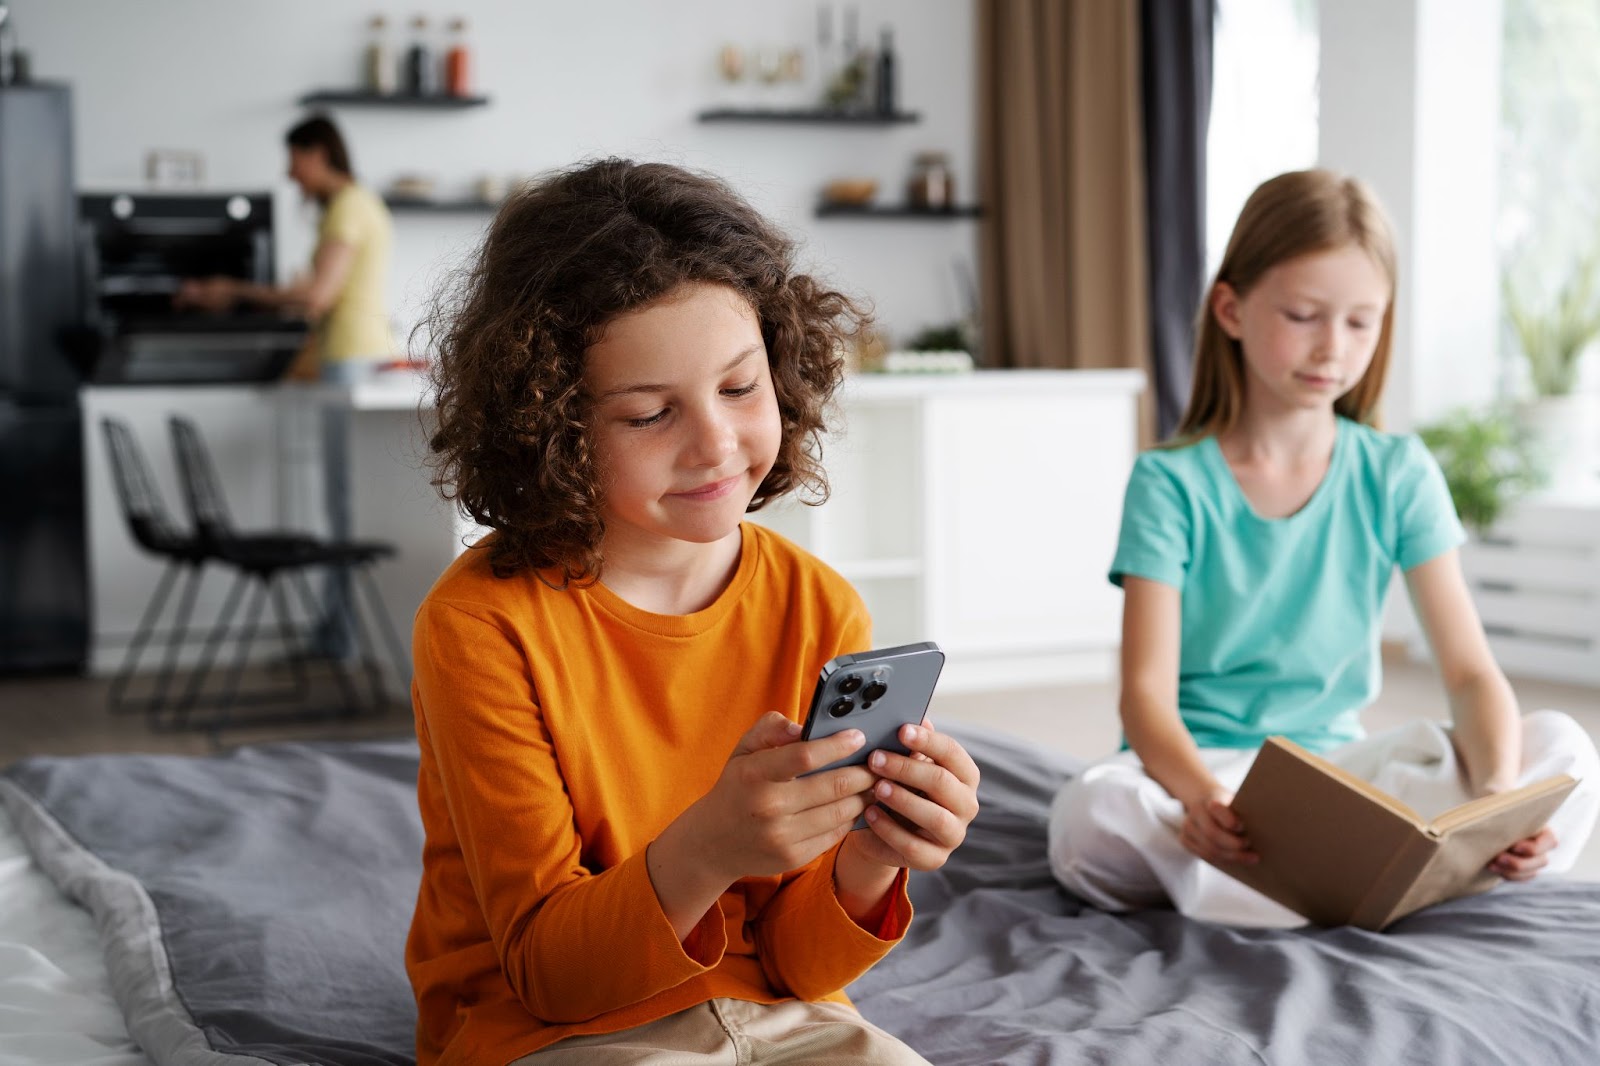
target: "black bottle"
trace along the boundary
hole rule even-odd
[[[877,59],[877,68],[874,80],[876,111],[882,115],[894,114],[896,108],[895,91],[896,63],[891,40],[891,30],[886,26],[882,31],[881,46]]]
[[[434,96],[438,90],[433,57],[427,43],[426,33],[427,23],[424,17],[418,16],[412,20],[413,42],[406,52],[403,66],[402,85],[405,92],[417,96]]]

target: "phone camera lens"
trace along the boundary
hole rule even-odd
[[[833,702],[828,708],[828,712],[831,716],[836,718],[848,715],[854,709],[854,701],[847,697],[840,697]]]
[[[887,693],[888,687],[886,683],[878,680],[875,680],[867,684],[862,694],[863,699],[869,703],[874,702],[882,698]]]
[[[842,679],[838,687],[840,692],[847,695],[852,694],[861,688],[862,684],[862,679],[859,675],[851,674]]]

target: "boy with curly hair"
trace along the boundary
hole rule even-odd
[[[798,488],[827,492],[819,454],[824,412],[841,378],[840,347],[863,318],[851,300],[794,269],[792,244],[721,182],[667,165],[606,160],[554,175],[519,193],[501,210],[456,300],[439,314],[437,484],[490,533],[444,572],[416,618],[413,701],[422,757],[418,796],[426,833],[423,876],[406,961],[419,1004],[418,1063],[923,1063],[911,1049],[857,1015],[841,991],[901,939],[911,918],[905,871],[937,868],[960,843],[976,810],[977,767],[957,742],[926,725],[901,731],[912,757],[874,751],[868,764],[813,773],[863,745],[860,731],[800,742],[800,720],[820,667],[832,657],[870,647],[870,619],[858,594],[830,568],[743,515]]]

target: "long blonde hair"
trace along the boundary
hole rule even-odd
[[[1375,352],[1366,372],[1353,388],[1335,401],[1335,413],[1366,425],[1377,425],[1378,406],[1390,363],[1397,271],[1393,234],[1386,215],[1369,187],[1358,179],[1321,169],[1284,173],[1263,183],[1250,195],[1236,223],[1223,258],[1199,311],[1191,397],[1171,443],[1186,443],[1205,436],[1224,434],[1236,424],[1245,402],[1245,372],[1240,344],[1222,329],[1212,308],[1216,285],[1226,283],[1242,297],[1273,267],[1298,257],[1353,245],[1365,251],[1387,274],[1391,291]]]

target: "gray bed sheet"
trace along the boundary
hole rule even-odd
[[[982,814],[947,868],[911,879],[917,914],[905,943],[848,990],[863,1013],[938,1064],[1148,1063],[1594,1063],[1600,1052],[1600,886],[1560,881],[1504,888],[1417,914],[1381,934],[1353,930],[1245,931],[1198,923],[1164,910],[1116,917],[1085,906],[1055,886],[1043,857],[1048,800],[1076,766],[1002,733],[954,727],[983,769]],[[0,774],[0,795],[46,873],[96,915],[114,986],[133,1035],[161,1066],[247,1066],[252,1063],[370,1066],[411,1063],[414,1008],[400,963],[419,873],[421,834],[414,803],[416,743],[401,741],[263,745],[212,758],[126,755],[25,760]]]

